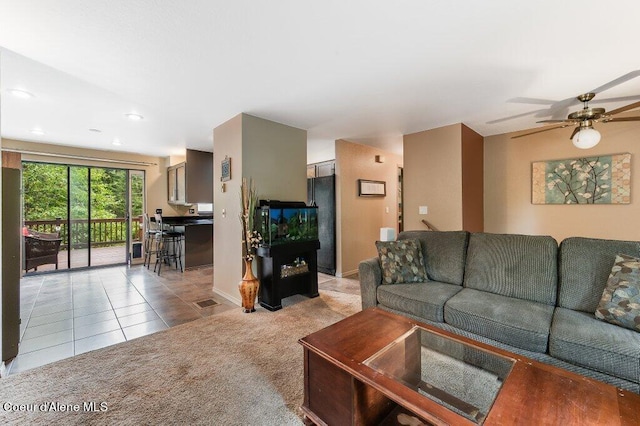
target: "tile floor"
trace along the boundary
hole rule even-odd
[[[238,307],[212,291],[212,279],[213,271],[211,267],[185,271],[181,273],[169,270],[160,277],[139,265],[130,267],[122,266],[32,276],[21,279],[21,341],[18,355],[7,367],[8,374],[14,374],[65,358],[129,340],[181,324]],[[359,294],[359,283],[357,277],[339,278],[319,273],[319,289]],[[202,309],[194,303],[210,298],[219,303]]]
[[[68,357],[142,336],[177,325],[237,307],[237,306],[212,292],[212,268],[190,270],[182,274],[176,271],[167,270],[160,277],[141,266],[120,266],[88,270],[31,276],[21,279],[21,341],[18,355],[8,366],[8,374],[13,374]],[[204,308],[198,307],[195,302],[213,298],[218,304]]]

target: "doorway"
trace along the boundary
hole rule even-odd
[[[55,263],[40,265],[26,273],[110,265],[124,264],[130,260],[135,243],[141,240],[141,222],[144,209],[144,172],[137,170],[44,163],[24,161],[23,166],[23,212],[25,233],[36,232],[59,237],[62,241],[57,256],[57,269]]]

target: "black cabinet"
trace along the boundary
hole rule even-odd
[[[336,271],[336,211],[335,188],[335,175],[307,178],[307,196],[308,202],[318,207],[318,237],[321,247],[318,253],[318,271],[326,274],[335,275]]]
[[[259,247],[257,251],[258,267],[258,277],[260,281],[260,286],[258,298],[260,305],[269,310],[274,311],[282,308],[281,299],[297,294],[301,294],[311,297],[318,297],[317,256],[317,251],[321,244],[317,241],[293,242],[279,245]]]

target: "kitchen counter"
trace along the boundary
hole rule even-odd
[[[163,216],[163,220],[166,225],[175,226],[180,226],[203,225],[213,225],[213,215],[200,215],[198,216]],[[152,220],[156,220],[153,217]]]
[[[197,216],[163,216],[163,223],[173,228],[178,231],[184,231],[185,236],[183,256],[183,263],[185,268],[213,265],[213,215],[199,215]],[[150,220],[155,221],[153,215]]]

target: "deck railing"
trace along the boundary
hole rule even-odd
[[[70,244],[72,248],[86,248],[88,239],[89,231],[91,236],[91,245],[94,247],[101,247],[119,245],[126,243],[126,237],[127,227],[125,218],[116,218],[112,219],[73,219],[70,221],[60,219],[58,220],[40,220],[24,221],[24,226],[35,231],[41,232],[52,233],[58,232],[63,241],[60,249],[68,249],[68,245]],[[134,241],[142,241],[143,227],[143,221],[142,216],[132,219],[132,237]],[[71,241],[69,244],[68,234],[69,236],[68,224],[71,228]]]

